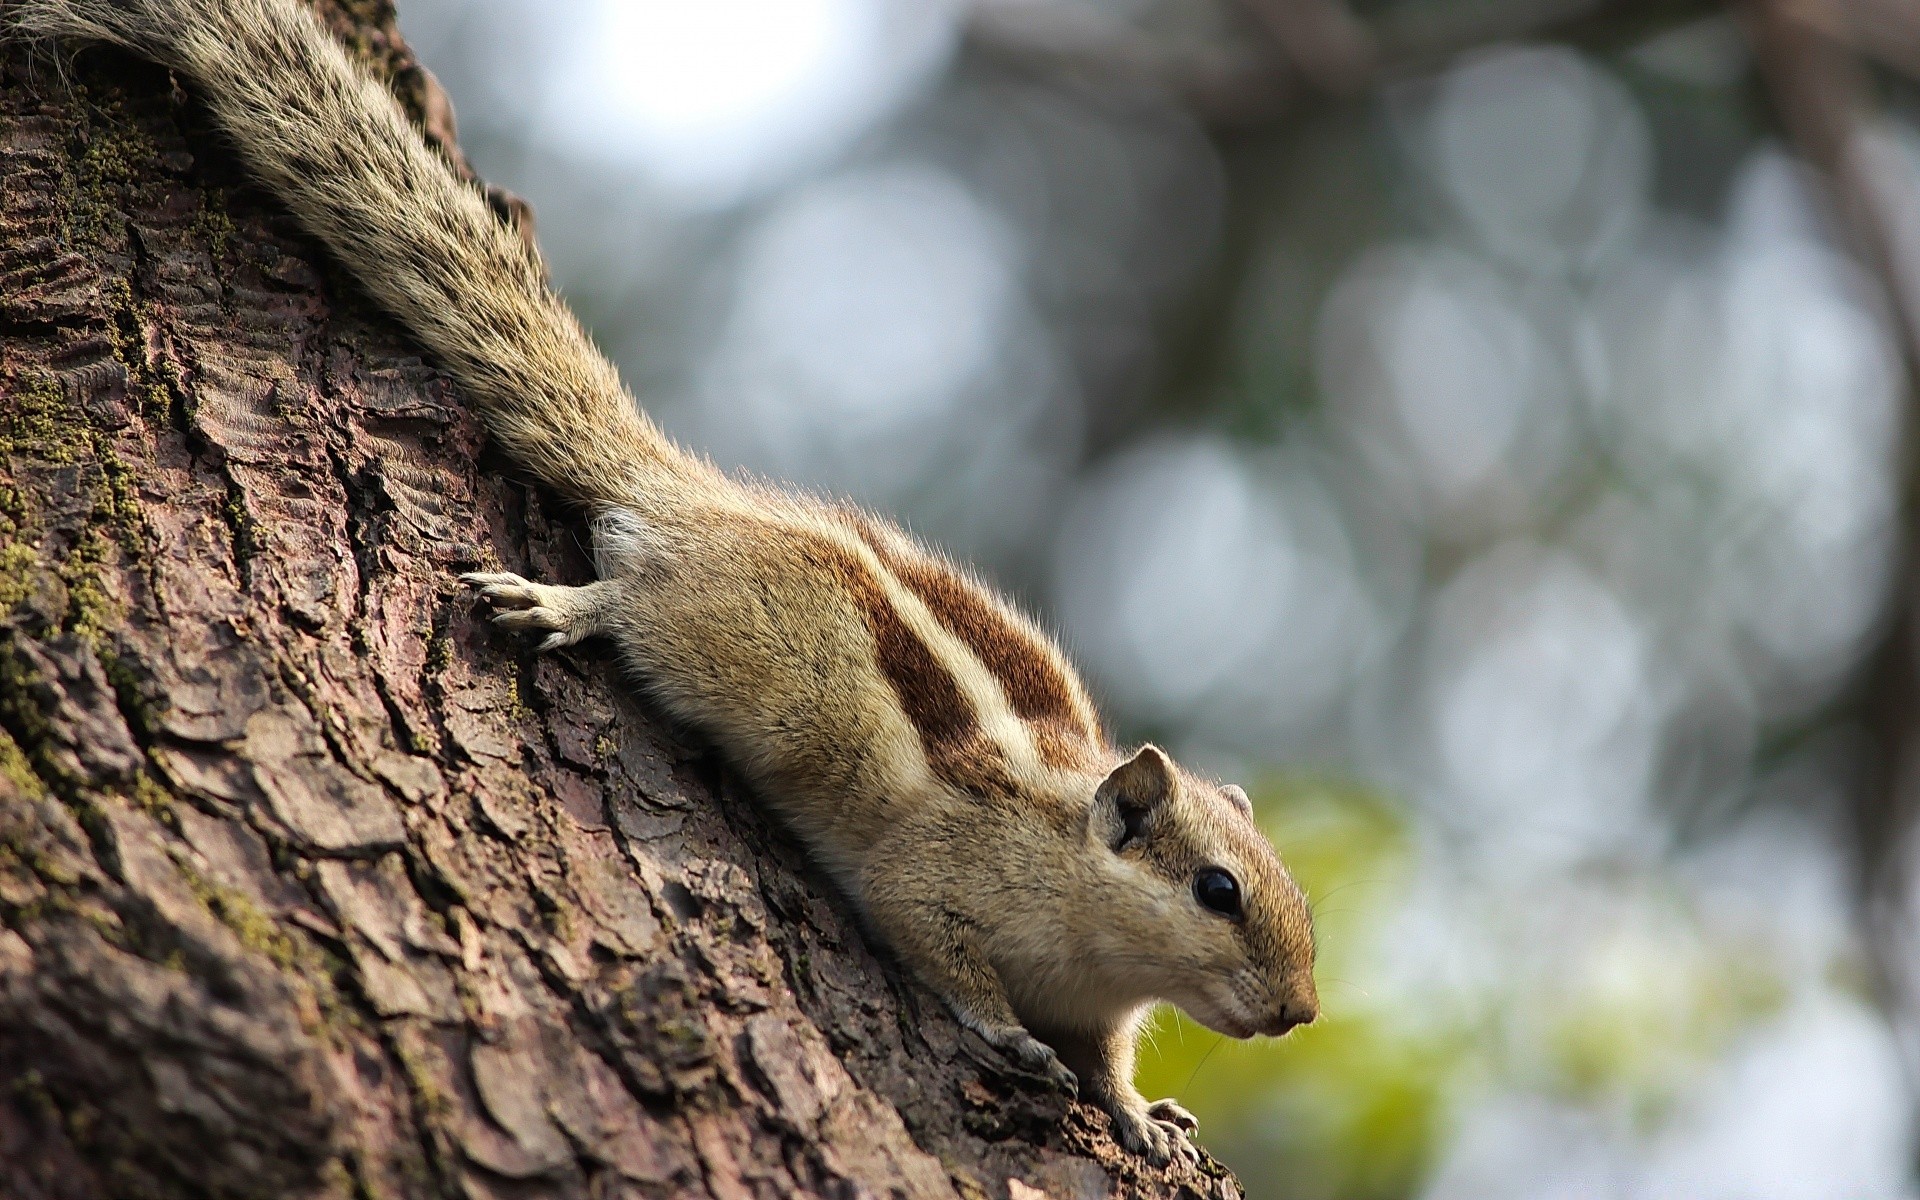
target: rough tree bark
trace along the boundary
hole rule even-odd
[[[67,68],[0,49],[0,930],[0,1194],[23,1200],[156,1196],[995,1196],[1233,1196],[1239,1189],[1219,1168],[1155,1172],[1113,1146],[1105,1118],[1020,1075],[870,954],[839,904],[704,753],[632,703],[594,646],[543,658],[480,622],[452,583],[458,570],[506,568],[570,582],[585,578],[578,527],[493,455],[460,397],[241,174],[202,116],[165,71],[96,49]],[[450,119],[378,0],[336,0],[326,15],[450,146]]]

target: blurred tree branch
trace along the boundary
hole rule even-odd
[[[1777,20],[1793,23],[1843,45],[1862,56],[1920,79],[1920,7],[1909,0],[1783,0],[1771,6]]]
[[[1376,71],[1381,48],[1375,32],[1356,18],[1344,0],[1242,0],[1242,7],[1267,30],[1276,46],[1304,80],[1321,91],[1340,94],[1359,90],[1370,84]]]
[[[1235,0],[1231,7],[1265,38],[1174,39],[1149,33],[1123,17],[1081,0],[976,0],[967,29],[970,47],[988,58],[1041,71],[1166,88],[1217,125],[1255,124],[1285,118],[1305,97],[1357,95],[1399,79],[1436,69],[1459,54],[1507,41],[1550,38],[1582,43],[1615,42],[1726,11],[1716,0],[1481,0],[1444,6],[1426,5],[1365,21],[1343,0]],[[1787,0],[1768,7],[1772,17],[1885,66],[1920,80],[1920,5],[1907,0]]]
[[[1901,346],[1910,408],[1898,461],[1902,482],[1896,546],[1891,626],[1869,664],[1865,719],[1870,739],[1869,774],[1854,798],[1852,836],[1856,863],[1859,913],[1881,1003],[1891,1019],[1911,1086],[1920,1091],[1920,896],[1920,670],[1920,506],[1915,503],[1910,406],[1920,383],[1920,205],[1912,164],[1900,161],[1902,151],[1874,130],[1872,79],[1859,54],[1870,42],[1882,48],[1881,61],[1910,70],[1920,63],[1920,11],[1872,0],[1850,0],[1845,7],[1827,0],[1757,0],[1746,11],[1760,68],[1779,119],[1798,153],[1819,171],[1829,189],[1842,234],[1878,284]]]
[[[1237,11],[1263,37],[1226,36],[1209,39],[1177,39],[1150,34],[1125,19],[1078,0],[976,0],[967,29],[969,47],[990,60],[1057,75],[1165,88],[1210,123],[1227,126],[1256,125],[1288,118],[1309,98],[1356,96],[1400,80],[1436,70],[1460,54],[1512,40],[1552,38],[1579,43],[1619,40],[1721,11],[1713,0],[1488,0],[1361,20],[1343,0],[1238,0]]]
[[[1896,151],[1873,133],[1870,79],[1849,44],[1831,33],[1831,22],[1807,20],[1809,10],[1835,6],[1795,0],[1758,0],[1745,9],[1759,67],[1781,124],[1798,153],[1820,172],[1831,193],[1843,238],[1880,286],[1899,336],[1910,379],[1920,367],[1920,244],[1920,210],[1912,184],[1913,170],[1892,157]]]

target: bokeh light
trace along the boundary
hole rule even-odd
[[[660,0],[593,0],[573,13],[540,114],[540,129],[558,145],[578,155],[636,166],[690,202],[725,203],[822,158],[859,135],[944,62],[955,38],[958,5],[939,0],[715,0],[694,4]]]

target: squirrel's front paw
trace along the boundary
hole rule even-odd
[[[982,1037],[1025,1069],[1042,1076],[1055,1087],[1074,1097],[1078,1096],[1078,1077],[1060,1059],[1054,1050],[1025,1030],[1016,1026],[1010,1029],[976,1030]]]
[[[492,611],[491,620],[495,625],[518,632],[547,632],[538,649],[548,651],[576,643],[593,631],[570,602],[570,594],[582,590],[535,584],[518,575],[509,573],[468,573],[461,576],[461,582],[478,592]]]
[[[1188,1138],[1189,1127],[1182,1120],[1197,1129],[1197,1122],[1180,1106],[1169,1101],[1160,1101],[1150,1108],[1124,1109],[1113,1112],[1117,1139],[1126,1147],[1156,1165],[1164,1165],[1177,1157],[1190,1166],[1199,1163],[1199,1153]]]

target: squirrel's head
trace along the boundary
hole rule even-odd
[[[1318,1000],[1313,977],[1315,941],[1306,898],[1255,821],[1245,791],[1205,781],[1179,768],[1158,747],[1147,745],[1112,770],[1099,785],[1088,813],[1087,834],[1113,882],[1109,954],[1129,964],[1156,997],[1173,1002],[1207,1027],[1237,1038],[1280,1034],[1317,1018]],[[1161,948],[1144,956],[1141,947]]]

